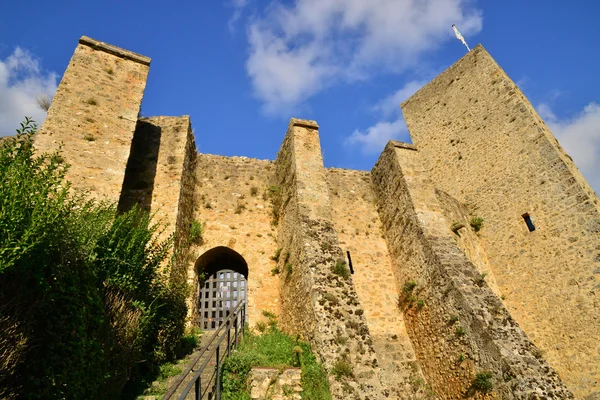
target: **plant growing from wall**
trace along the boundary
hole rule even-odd
[[[280,209],[282,204],[282,199],[281,190],[280,186],[272,185],[267,190],[268,196],[271,201],[272,210],[271,211],[272,220],[271,222],[273,226],[277,226],[279,222],[280,213]]]
[[[464,224],[460,222],[456,221],[452,223],[451,228],[452,232],[453,232],[456,234],[458,234],[459,230],[463,228],[464,226]]]
[[[403,286],[402,291],[399,296],[398,301],[398,306],[401,310],[412,306],[415,301],[417,300],[414,294],[414,292],[417,286],[416,282],[411,280],[406,282]],[[423,304],[424,306],[424,301]]]
[[[235,210],[235,214],[240,214],[246,209],[246,205],[243,203],[239,201],[238,202]]]
[[[271,260],[278,262],[282,251],[282,248],[278,248],[273,256],[269,257],[271,258]]]
[[[339,382],[345,378],[350,378],[354,376],[352,364],[345,359],[339,359],[334,365],[330,373],[335,376],[335,377]]]
[[[471,389],[478,392],[485,393],[490,393],[493,389],[493,382],[492,380],[493,376],[491,372],[487,371],[477,373],[473,380],[471,384]]]
[[[484,219],[480,217],[473,217],[470,221],[470,225],[475,232],[477,232],[481,230],[483,226]]]
[[[197,220],[193,220],[190,226],[188,239],[190,243],[198,244],[198,245],[202,244],[203,240],[203,237],[202,237],[205,225]]]
[[[350,277],[350,273],[345,261],[341,260],[337,260],[333,267],[332,268],[332,273],[341,277],[345,279],[347,279]]]

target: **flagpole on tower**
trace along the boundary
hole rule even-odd
[[[470,49],[464,38],[458,30],[455,25],[456,24],[452,24],[452,27],[456,36],[456,38],[462,42],[465,46],[470,53]]]

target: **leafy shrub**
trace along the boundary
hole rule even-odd
[[[33,149],[34,122],[27,118],[15,136],[0,143],[0,355],[0,398],[116,398],[128,380],[144,374],[156,374],[158,365],[174,357],[182,333],[186,313],[185,286],[172,285],[160,271],[172,248],[172,240],[158,241],[157,237],[164,227],[151,223],[151,216],[137,208],[118,216],[114,205],[89,201],[81,194],[73,193],[64,178],[68,166],[59,154],[37,154]]]

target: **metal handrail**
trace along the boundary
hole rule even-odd
[[[206,393],[211,388],[209,384],[215,380],[216,391],[214,400],[220,400],[220,381],[221,373],[220,369],[221,363],[220,347],[226,336],[227,338],[227,351],[223,358],[223,360],[230,355],[232,348],[236,348],[239,337],[243,336],[245,325],[245,301],[241,301],[224,322],[214,333],[209,341],[200,351],[188,368],[182,372],[178,379],[161,399],[166,400],[170,399],[190,373],[194,372],[193,378],[184,389],[183,394],[177,398],[183,400],[195,385],[195,398],[198,400],[202,399]],[[204,391],[201,393],[202,386],[201,375],[212,358],[216,352],[216,365],[214,370]],[[217,340],[216,347],[211,351],[206,359],[199,368],[194,369],[201,357],[205,355],[215,340]],[[233,344],[231,341],[231,323],[235,318]],[[227,327],[227,335],[223,335],[219,338],[220,332]]]

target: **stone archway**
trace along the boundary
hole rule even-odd
[[[248,270],[247,263],[241,255],[228,247],[220,246],[207,251],[196,260],[195,269],[199,280],[197,311],[199,327],[204,330],[215,330],[225,321],[230,313],[236,308],[240,301],[247,301],[245,306],[247,309],[248,284],[247,286]]]

